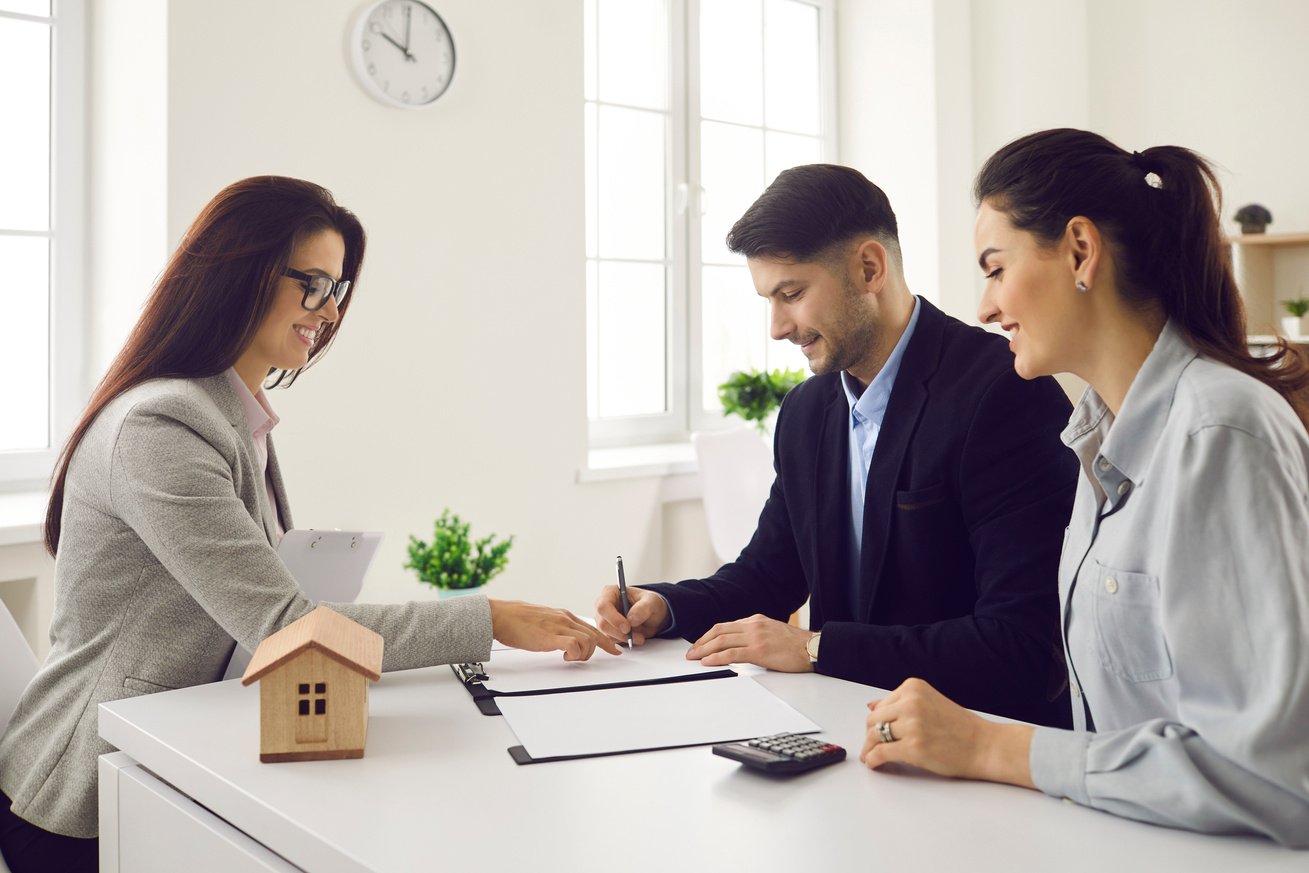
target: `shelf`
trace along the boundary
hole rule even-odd
[[[1309,245],[1309,233],[1292,233],[1272,234],[1264,233],[1262,234],[1241,234],[1229,237],[1227,242],[1238,245],[1267,246],[1271,247]]]

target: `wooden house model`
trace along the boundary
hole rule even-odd
[[[313,611],[266,638],[258,646],[241,680],[244,686],[260,680],[260,762],[274,762],[358,758],[364,755],[368,717],[368,682],[379,679],[385,641],[379,634],[321,605]]]

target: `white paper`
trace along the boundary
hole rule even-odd
[[[533,758],[600,754],[735,741],[783,732],[804,733],[817,732],[821,728],[749,677],[730,678],[531,696],[497,698],[497,704],[514,733]]]
[[[702,666],[699,661],[686,659],[685,654],[691,645],[683,640],[655,639],[629,650],[622,643],[622,655],[613,656],[598,648],[588,661],[563,662],[561,652],[530,652],[514,649],[504,651],[494,650],[484,666],[489,677],[483,684],[493,692],[510,693],[622,683],[626,684],[719,671],[730,668]]]
[[[293,529],[285,532],[278,546],[278,554],[307,598],[314,603],[325,602],[352,603],[361,591],[363,581],[381,542],[382,534],[370,532]],[[242,677],[252,656],[244,647],[237,645],[227,665],[224,680]]]

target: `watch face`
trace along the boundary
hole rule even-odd
[[[356,74],[367,91],[377,99],[394,106],[419,107],[432,103],[448,88],[455,67],[455,50],[449,31],[438,14],[420,0],[385,0],[368,7],[353,30],[352,53]]]

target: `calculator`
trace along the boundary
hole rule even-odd
[[[744,742],[716,744],[712,748],[713,753],[765,772],[779,774],[793,774],[807,771],[843,760],[846,756],[846,751],[843,747],[805,735],[783,733]]]

